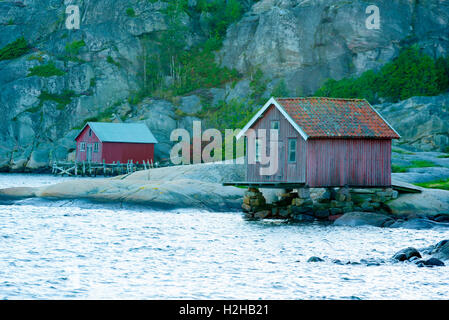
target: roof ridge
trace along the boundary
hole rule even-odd
[[[275,99],[286,100],[293,100],[306,99],[304,100],[313,99],[318,99],[335,100],[354,101],[367,101],[366,99],[358,98],[343,98],[325,97],[320,97],[312,96],[310,97],[274,97]]]

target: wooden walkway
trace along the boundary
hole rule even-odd
[[[119,175],[130,174],[137,171],[146,170],[152,169],[157,167],[152,161],[144,162],[140,164],[137,162],[134,164],[132,160],[122,164],[119,162],[111,164],[102,163],[80,162],[62,162],[54,161],[52,167],[52,175],[83,176],[90,176],[90,177],[99,175],[108,176],[115,176]]]

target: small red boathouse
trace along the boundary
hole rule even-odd
[[[80,132],[75,139],[77,144],[76,153],[76,161],[81,162],[102,163],[111,164],[115,162],[126,163],[132,160],[134,163],[146,161],[154,161],[154,146],[158,142],[147,126],[143,123],[110,123],[88,122]]]
[[[341,187],[345,186],[362,187],[380,187],[391,186],[391,151],[392,139],[400,139],[399,135],[385,120],[366,100],[354,99],[315,98],[271,98],[243,129],[237,138],[244,136],[248,129],[256,129],[256,135],[247,138],[247,144],[253,144],[254,150],[258,150],[258,129],[278,129],[278,151],[279,163],[277,172],[273,175],[260,175],[261,165],[258,155],[249,162],[247,153],[246,158],[247,167],[246,178],[247,183],[256,182],[263,184],[277,183],[305,185],[311,187]],[[266,139],[268,147],[270,145],[269,133]]]

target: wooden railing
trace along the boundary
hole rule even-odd
[[[141,163],[130,160],[126,163],[114,162],[112,164],[108,164],[103,161],[103,163],[94,163],[85,161],[81,162],[54,161],[52,167],[52,174],[56,175],[79,176],[95,176],[99,175],[110,176],[114,176],[126,174],[130,174],[137,171],[146,170],[159,167],[159,164],[152,161],[144,161]]]

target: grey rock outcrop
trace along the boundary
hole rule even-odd
[[[387,103],[374,106],[401,135],[401,139],[394,144],[403,145],[410,149],[429,151],[446,151],[449,147],[449,94],[439,95],[441,96],[429,97],[413,97],[395,104]]]
[[[442,260],[449,260],[449,242],[448,240],[444,240],[442,241],[436,245],[432,252],[432,256],[435,258]]]
[[[388,221],[393,219],[387,215],[377,213],[365,212],[350,212],[345,214],[341,217],[334,221],[334,225],[341,226],[350,226],[355,227],[353,226],[369,225],[378,227],[382,227]]]

